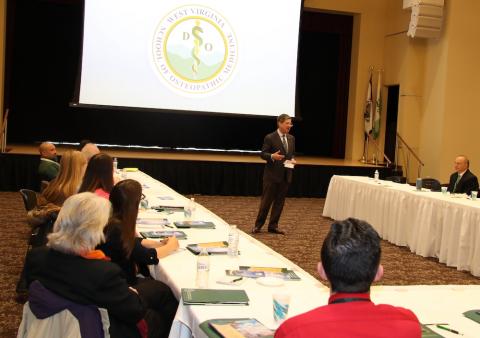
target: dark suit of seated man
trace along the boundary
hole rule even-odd
[[[371,301],[369,292],[372,282],[377,281],[383,276],[383,268],[380,264],[380,239],[376,231],[368,223],[352,218],[346,220],[334,222],[321,248],[321,261],[317,267],[321,278],[330,281],[331,286],[328,304],[289,319],[283,323],[275,333],[275,338],[326,337],[346,338],[397,337],[421,338],[421,325],[414,313],[407,309],[384,304],[375,304]]]
[[[455,172],[450,177],[448,189],[449,193],[464,193],[470,195],[471,191],[478,191],[479,187],[478,179],[469,169],[469,161],[467,157],[462,155],[463,156],[458,156],[455,160],[454,168]]]

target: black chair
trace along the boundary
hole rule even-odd
[[[433,178],[423,178],[422,181],[422,188],[430,189],[432,191],[436,192],[441,191],[441,183],[437,180]]]
[[[386,177],[385,180],[391,181],[397,183],[402,183],[402,184],[406,183],[406,177],[400,176],[388,176],[390,177]]]
[[[25,208],[27,212],[33,209],[37,206],[37,195],[35,191],[27,189],[20,189],[19,191],[22,196]]]

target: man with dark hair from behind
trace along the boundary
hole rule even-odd
[[[421,338],[421,329],[417,318],[414,313],[406,309],[389,305],[375,305],[370,299],[369,291],[372,283],[381,279],[383,275],[383,268],[380,264],[381,249],[379,236],[369,223],[352,218],[342,221],[334,222],[323,244],[321,251],[321,260],[318,264],[317,269],[322,279],[330,281],[331,286],[328,304],[292,318],[283,323],[275,333],[275,338],[322,337],[348,338],[353,337],[391,337],[414,338]]]

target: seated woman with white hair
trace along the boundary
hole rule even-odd
[[[110,327],[109,331],[111,337],[141,337],[138,327],[142,327],[143,319],[146,313],[146,307],[135,289],[129,287],[121,269],[115,264],[111,263],[102,251],[94,248],[105,239],[103,231],[110,214],[110,202],[106,199],[89,192],[84,192],[70,197],[65,201],[55,222],[53,231],[48,237],[47,247],[35,248],[28,254],[26,264],[26,277],[29,285],[34,281],[38,281],[51,292],[75,303],[82,304],[90,304],[107,310],[110,321]]]

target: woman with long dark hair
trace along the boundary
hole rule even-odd
[[[79,189],[79,192],[92,192],[102,197],[109,198],[109,195],[114,185],[113,160],[108,154],[100,153],[95,155],[89,160],[83,179],[82,183]]]
[[[140,266],[158,264],[160,258],[167,256],[178,248],[178,241],[174,236],[164,241],[156,241],[139,238],[136,233],[136,221],[142,193],[141,184],[134,180],[128,179],[120,182],[114,186],[110,193],[110,201],[112,205],[112,214],[105,229],[105,242],[98,247],[114,262],[122,268],[129,284],[138,290],[139,295],[148,305],[149,309],[156,313],[157,317],[158,327],[153,328],[149,326],[150,337],[155,336],[161,337],[167,336],[176,312],[178,304],[169,287],[162,282],[154,280],[149,276],[142,278],[136,277]]]

